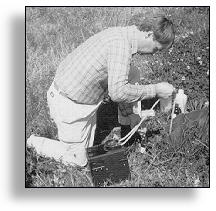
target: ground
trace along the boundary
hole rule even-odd
[[[101,8],[87,7],[66,8],[62,7],[55,8],[39,7],[26,7],[26,139],[33,133],[37,135],[55,139],[57,132],[55,124],[50,120],[46,100],[46,93],[51,83],[60,62],[76,47],[92,35],[108,27],[115,26],[122,26],[135,24],[149,16],[163,14],[170,18],[176,26],[176,37],[174,45],[169,51],[165,51],[152,56],[145,56],[135,55],[131,63],[141,70],[142,84],[154,83],[162,81],[167,81],[171,83],[177,88],[183,88],[188,97],[187,112],[203,108],[209,100],[209,19],[209,7],[105,7]],[[169,123],[170,114],[164,114],[157,110],[156,118],[150,120],[148,124],[150,135],[142,138],[146,149],[146,153],[141,153],[139,144],[134,144],[127,152],[131,174],[131,179],[117,184],[109,184],[109,186],[131,187],[209,187],[209,135],[205,136],[206,139],[198,140],[196,134],[197,128],[194,128],[184,136],[184,143],[179,149],[168,141],[164,131],[165,125]],[[80,187],[93,186],[88,168],[75,168],[38,155],[32,149],[26,148],[26,187]],[[183,83],[181,77],[185,78]],[[104,186],[108,186],[105,182]]]

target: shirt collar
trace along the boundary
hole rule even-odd
[[[128,40],[132,41],[131,42],[131,53],[133,54],[137,53],[137,47],[138,49],[137,44],[137,34],[138,30],[136,26],[134,25],[126,27],[128,28],[127,32]]]

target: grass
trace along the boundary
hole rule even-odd
[[[57,129],[55,125],[50,119],[46,99],[46,93],[52,81],[59,63],[75,48],[89,37],[98,32],[108,27],[129,25],[137,23],[145,17],[160,14],[164,14],[172,19],[176,27],[176,39],[173,48],[166,52],[162,52],[153,56],[145,56],[135,55],[131,63],[140,69],[143,84],[168,81],[178,88],[182,86],[181,80],[182,76],[186,77],[184,88],[188,98],[187,110],[192,111],[203,107],[206,101],[209,101],[209,61],[209,9],[205,7],[101,7],[78,7],[74,8],[54,7],[26,7],[26,139],[33,133],[45,137],[56,139]],[[209,158],[208,137],[203,141],[204,145],[195,140],[194,134],[184,137],[187,141],[181,149],[175,150],[162,133],[152,135],[147,141],[142,137],[148,152],[143,154],[139,152],[139,145],[135,144],[128,151],[128,157],[131,173],[131,179],[117,184],[104,184],[104,186],[133,187],[209,187]],[[26,187],[81,187],[92,186],[90,173],[88,168],[76,168],[64,165],[51,159],[39,156],[33,149],[26,148]],[[155,127],[163,127],[167,122],[158,111],[158,120],[162,120]]]

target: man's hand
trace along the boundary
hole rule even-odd
[[[165,99],[169,97],[176,91],[174,87],[172,87],[174,86],[166,82],[160,82],[162,83],[155,84],[156,93],[159,98],[163,98]]]

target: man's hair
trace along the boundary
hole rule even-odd
[[[142,23],[141,24],[137,24],[140,31],[152,31],[154,35],[154,39],[158,41],[160,44],[164,45],[168,45],[172,43],[173,43],[175,36],[175,32],[173,23],[164,16],[159,16],[155,17],[142,19]]]

